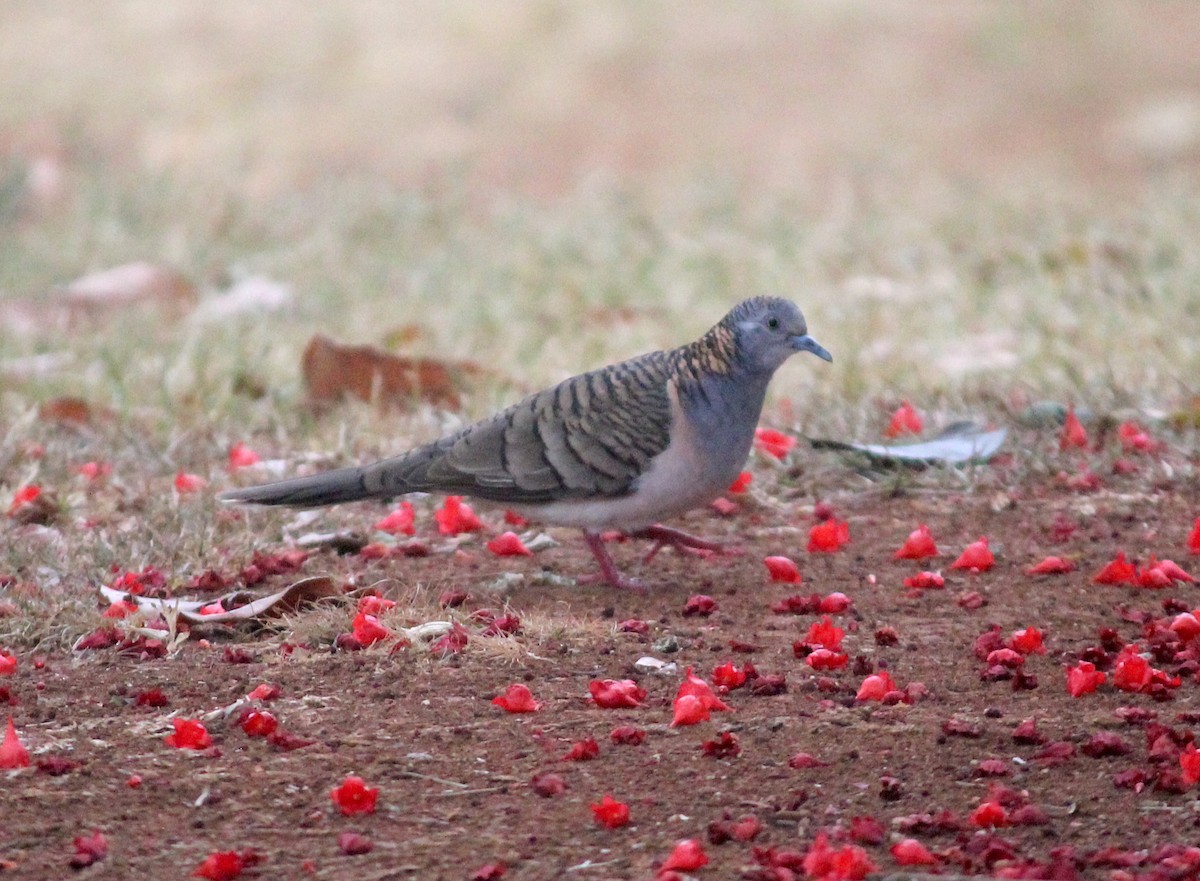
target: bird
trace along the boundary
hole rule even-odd
[[[604,582],[615,588],[644,589],[640,581],[622,576],[605,545],[607,533],[655,541],[647,560],[664,545],[681,550],[721,551],[721,545],[660,523],[716,499],[735,480],[748,458],[771,376],[793,354],[806,351],[830,363],[833,356],[810,335],[799,306],[780,297],[759,296],[741,301],[699,339],[674,349],[651,352],[572,377],[527,397],[497,414],[389,459],[222,493],[222,501],[272,506],[317,507],[370,499],[387,500],[412,492],[456,494],[502,505],[531,521],[546,525],[579,528],[600,569],[599,574],[580,577],[579,582]]]

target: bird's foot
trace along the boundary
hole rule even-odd
[[[620,573],[606,547],[604,535],[584,530],[584,536],[585,540],[599,564],[601,572],[576,578],[577,583],[584,584],[606,583],[614,588],[633,590],[639,592],[645,592],[646,588],[639,580],[625,577]]]
[[[656,524],[647,528],[630,533],[630,537],[650,540],[656,542],[643,559],[643,563],[649,563],[664,547],[670,547],[681,553],[689,553],[703,557],[731,552],[722,544],[695,536],[681,530]]]

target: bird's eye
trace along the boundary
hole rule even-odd
[[[779,321],[776,317],[772,317],[767,320],[766,324],[769,329],[773,330],[778,329],[779,325]]]

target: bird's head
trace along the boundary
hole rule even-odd
[[[833,361],[830,353],[808,334],[805,318],[798,307],[789,300],[771,297],[756,297],[742,302],[727,315],[725,321],[734,334],[736,349],[739,359],[751,369],[773,373],[790,355],[803,351],[809,352],[827,361]]]

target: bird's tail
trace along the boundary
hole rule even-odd
[[[228,491],[220,495],[221,501],[249,503],[262,505],[300,507],[315,507],[355,501],[380,496],[379,488],[369,486],[366,477],[366,468],[350,467],[263,485]]]

